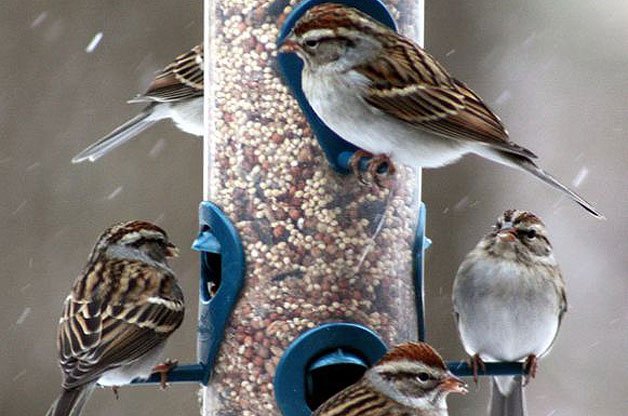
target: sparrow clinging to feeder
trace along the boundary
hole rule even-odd
[[[291,33],[283,42],[280,51],[296,53],[303,60],[302,89],[312,108],[325,124],[341,137],[362,149],[354,157],[353,170],[360,165],[354,161],[368,154],[374,157],[369,166],[369,173],[376,178],[384,162],[393,171],[390,161],[414,167],[433,168],[451,164],[466,154],[472,153],[510,167],[525,171],[564,193],[596,217],[603,217],[593,206],[539,167],[532,152],[512,142],[502,122],[488,107],[479,96],[463,83],[452,77],[440,63],[415,43],[354,8],[332,3],[325,3],[311,8],[297,21]]]

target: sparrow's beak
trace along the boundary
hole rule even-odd
[[[284,40],[280,46],[279,51],[279,53],[295,53],[300,49],[298,43],[292,34],[285,39]]]
[[[466,383],[464,381],[450,373],[448,375],[440,384],[441,389],[446,392],[451,393],[455,393],[466,394],[468,391]]]
[[[179,255],[179,250],[173,243],[169,242],[168,242],[166,248],[167,246],[167,249],[166,256],[170,258],[173,257],[178,257]]]
[[[497,233],[497,236],[503,241],[513,242],[516,240],[517,236],[517,231],[515,228],[511,227],[506,227],[508,228],[504,228],[500,229]]]

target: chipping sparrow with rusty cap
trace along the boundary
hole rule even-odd
[[[180,325],[184,316],[184,297],[173,272],[168,265],[167,258],[176,256],[178,251],[161,228],[148,222],[131,221],[112,226],[103,233],[94,247],[86,265],[74,284],[71,292],[65,301],[63,313],[58,326],[57,344],[60,364],[63,373],[62,392],[48,411],[47,416],[78,416],[96,384],[114,387],[129,383],[136,378],[146,378],[154,371],[160,372],[162,376],[162,388],[171,363],[159,364],[161,354],[167,339]]]
[[[473,153],[502,164],[528,172],[555,188],[561,190],[596,217],[603,217],[593,206],[537,166],[532,152],[510,141],[508,134],[501,121],[483,102],[480,97],[464,84],[450,76],[444,67],[415,43],[353,8],[327,3],[311,8],[301,17],[281,47],[280,52],[294,52],[303,60],[302,87],[311,107],[327,126],[340,136],[377,158],[375,168],[387,159],[415,167],[431,168],[448,165],[468,153]]]
[[[132,139],[141,132],[160,120],[169,118],[173,120],[180,130],[198,136],[202,136],[204,132],[203,121],[203,44],[196,46],[188,52],[177,57],[174,62],[165,67],[154,79],[146,92],[128,101],[130,103],[149,103],[142,112],[82,151],[72,159],[72,163],[79,163],[87,160],[93,162],[117,147]]]
[[[465,383],[450,372],[442,358],[432,347],[425,343],[408,342],[394,347],[355,384],[341,391],[321,405],[312,415],[317,416],[422,416],[448,416],[446,399],[448,394],[453,392],[465,394],[467,392]]]
[[[556,338],[563,316],[567,309],[565,286],[558,264],[554,256],[545,226],[539,217],[529,212],[508,209],[499,219],[493,231],[487,234],[467,256],[459,268],[454,282],[452,295],[455,319],[464,348],[471,357],[476,382],[478,369],[486,361],[524,361],[529,377],[534,377],[537,369],[537,360],[549,351]],[[494,378],[490,410],[491,415],[512,416],[525,414],[522,377],[503,376]]]

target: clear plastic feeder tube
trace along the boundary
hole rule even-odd
[[[382,189],[362,185],[354,175],[341,175],[331,168],[295,100],[282,81],[276,67],[276,41],[281,25],[298,1],[278,0],[206,0],[206,94],[207,134],[205,138],[205,198],[220,206],[236,227],[243,241],[247,268],[245,286],[227,329],[211,380],[204,394],[204,415],[280,415],[273,394],[273,375],[284,350],[304,331],[328,322],[355,322],[374,329],[388,345],[417,337],[417,327],[412,254],[421,196],[420,171],[400,166],[390,188]],[[414,0],[390,0],[384,2],[398,23],[400,31],[422,42],[423,2]]]

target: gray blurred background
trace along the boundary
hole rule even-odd
[[[426,45],[457,77],[467,82],[501,115],[515,141],[539,153],[542,165],[567,183],[576,182],[578,190],[608,216],[608,222],[596,221],[568,200],[525,175],[471,157],[441,170],[424,172],[424,199],[428,205],[428,234],[434,241],[427,260],[428,340],[449,359],[464,359],[451,318],[450,289],[459,262],[504,209],[514,207],[533,210],[545,219],[568,285],[569,310],[552,354],[542,362],[540,374],[527,390],[531,415],[625,415],[628,408],[628,305],[627,215],[628,54],[628,5],[625,1],[545,0],[511,1],[426,0]],[[0,414],[5,415],[42,415],[58,391],[60,379],[55,357],[55,330],[62,302],[98,234],[110,223],[131,218],[154,220],[165,227],[182,249],[182,256],[173,263],[190,304],[185,325],[168,345],[168,356],[190,361],[194,356],[197,273],[196,255],[188,249],[197,229],[197,205],[201,198],[201,143],[164,122],[95,164],[70,165],[71,156],[134,114],[136,108],[123,102],[146,88],[155,71],[202,39],[202,5],[200,1],[24,1],[5,0],[0,16],[0,167],[2,197],[0,201],[0,308]],[[124,388],[117,402],[110,391],[98,390],[88,405],[85,415],[198,415],[195,386],[176,386],[163,393],[152,387]],[[450,399],[451,415],[483,415],[489,386],[484,382],[467,397]],[[103,37],[91,54],[85,50],[99,31]]]

